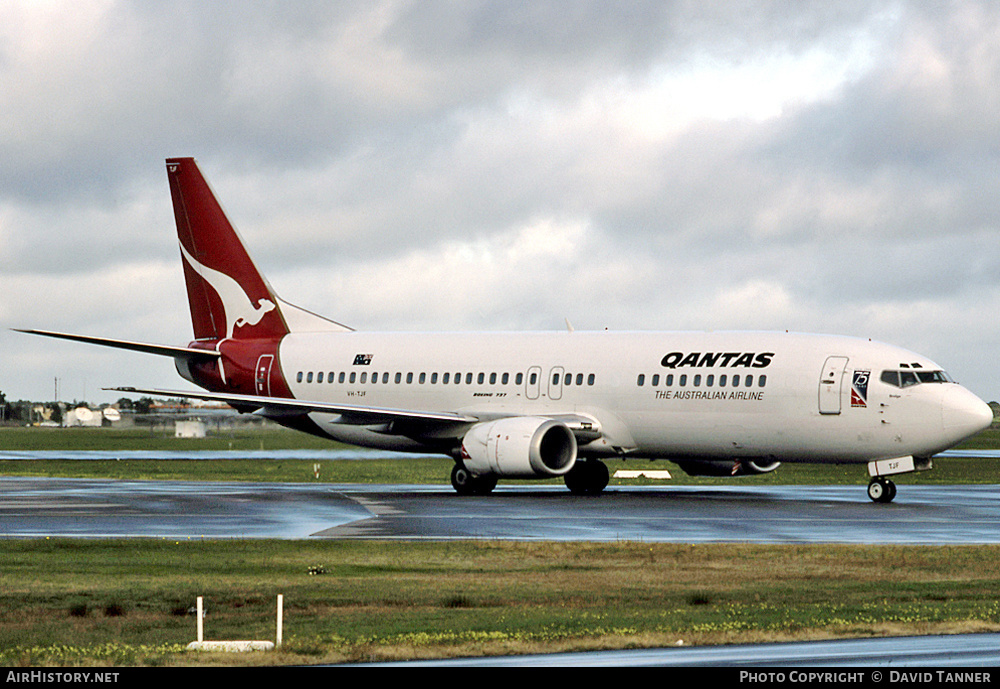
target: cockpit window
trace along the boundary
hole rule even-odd
[[[946,372],[939,370],[932,371],[918,370],[886,370],[881,373],[880,380],[884,383],[897,387],[904,388],[923,383],[946,383],[953,382]]]
[[[917,371],[916,374],[921,383],[942,383],[953,382],[946,372],[942,371]]]

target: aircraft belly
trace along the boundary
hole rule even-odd
[[[427,452],[431,451],[426,445],[404,436],[381,432],[381,427],[371,427],[359,425],[338,423],[339,416],[328,414],[313,413],[308,416],[326,433],[334,440],[359,447],[392,451],[407,452]]]

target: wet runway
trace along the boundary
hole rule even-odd
[[[461,497],[448,486],[415,486],[339,484],[290,484],[25,478],[0,478],[0,537],[163,537],[182,538],[483,539],[677,542],[955,544],[1000,543],[1000,486],[902,486],[896,502],[882,506],[868,501],[863,486],[692,487],[613,487],[598,497],[579,497],[558,486],[500,487],[489,497]]]

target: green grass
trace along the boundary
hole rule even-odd
[[[331,449],[345,446],[310,435],[267,424],[262,426],[248,426],[209,432],[205,438],[191,439],[175,437],[173,428],[157,427],[121,429],[93,428],[0,427],[0,450],[13,451],[81,451],[94,450],[107,451],[196,450],[226,451],[304,449]]]
[[[288,664],[652,646],[738,642],[1000,629],[1000,606],[995,597],[1000,574],[982,563],[998,561],[1000,547],[800,546],[468,542],[422,543],[308,541],[51,540],[5,541],[0,594],[0,665],[69,665],[245,663]],[[185,652],[182,646],[195,638],[195,620],[185,612],[200,594],[207,600],[206,639],[273,639],[275,596],[285,595],[285,647],[278,653],[231,656]]]

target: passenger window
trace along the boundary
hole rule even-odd
[[[297,373],[297,377],[296,378],[298,383],[302,383],[304,375],[301,371]]]
[[[481,372],[480,372],[477,377],[477,384],[482,385],[485,381],[485,374]]]
[[[515,384],[519,386],[523,383],[523,374],[524,373],[518,372],[515,377]]]
[[[719,383],[720,387],[724,387],[726,385],[727,381],[727,375],[725,374],[721,374],[719,378]]]
[[[472,384],[473,376],[474,375],[470,372],[466,374],[466,384]]]
[[[588,379],[588,384],[589,386],[593,386],[595,382],[595,374],[589,374]]]
[[[490,385],[496,385],[497,375],[495,372],[491,372],[490,377]]]
[[[734,375],[733,378],[732,383],[733,387],[738,387],[740,382],[740,376],[738,375]]]
[[[695,375],[693,381],[693,385],[696,387],[700,386],[702,377],[700,374],[696,374],[698,375]]]
[[[766,375],[760,375],[758,381],[758,386],[762,388],[765,387],[767,378]]]
[[[308,383],[312,383],[313,381],[313,372],[309,372],[307,373],[306,382]]]
[[[665,380],[665,385],[669,387],[674,385],[674,375],[672,374],[667,374]]]
[[[529,384],[531,385],[535,385],[537,381],[537,373],[532,372],[530,375],[529,380]]]
[[[367,372],[362,372],[360,376],[360,383],[363,384],[367,382]]]
[[[712,387],[714,383],[714,375],[707,375],[706,378],[706,386],[708,387]]]
[[[355,383],[357,374],[355,372],[351,372],[349,377],[349,381],[351,384]]]
[[[450,381],[450,374],[449,372],[445,372],[442,376],[442,384],[448,384]]]
[[[339,383],[343,384],[345,381],[345,372],[341,372],[339,375]]]
[[[654,374],[651,379],[651,385],[655,387],[659,385],[659,381],[660,377],[659,374]]]
[[[394,383],[398,385],[399,384],[400,384],[402,379],[402,375],[401,372],[396,372],[394,378]]]
[[[637,386],[643,386],[645,382],[645,375],[643,374],[639,374],[637,378]]]
[[[682,387],[686,386],[687,382],[687,376],[686,374],[682,374],[679,378],[679,385]]]
[[[583,384],[583,374],[581,373],[582,374],[577,374],[576,379],[576,385],[578,386],[582,386]]]
[[[501,384],[506,386],[509,382],[509,373],[503,373],[501,379]]]
[[[412,384],[414,375],[412,372],[408,372],[406,378],[406,383],[408,384]]]

